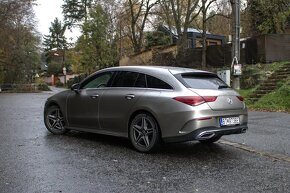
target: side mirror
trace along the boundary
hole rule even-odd
[[[71,91],[72,90],[76,92],[79,93],[80,84],[79,83],[75,83],[77,84],[73,84],[71,87]]]

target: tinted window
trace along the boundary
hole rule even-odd
[[[106,72],[108,73],[104,73],[97,75],[91,79],[90,79],[83,84],[82,88],[86,89],[87,88],[97,88],[106,87],[112,75],[112,73],[110,72]]]
[[[227,88],[228,86],[222,80],[217,77],[213,75],[207,74],[209,75],[197,75],[191,74],[193,75],[181,75],[182,79],[187,85],[187,87],[197,89],[212,89]]]
[[[161,80],[151,76],[147,75],[146,74],[147,83],[147,87],[150,88],[166,89],[172,89],[172,87],[168,84]]]
[[[147,86],[146,81],[145,74],[139,74],[137,79],[135,83],[135,86],[133,87],[146,88]]]
[[[133,87],[138,77],[138,73],[132,72],[118,72],[116,75],[112,84],[112,87]]]

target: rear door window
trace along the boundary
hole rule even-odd
[[[134,87],[136,81],[138,77],[138,73],[134,72],[122,71],[118,72],[116,73],[118,74],[116,74],[113,82],[112,83],[111,87]]]
[[[121,71],[116,73],[111,85],[111,87],[127,87],[146,88],[165,89],[172,89],[172,87],[170,85],[163,81],[159,79],[149,75],[146,75],[142,73],[133,72],[125,71]]]
[[[187,87],[189,88],[200,89],[214,89],[229,88],[227,87],[229,86],[216,76],[212,74],[181,74],[178,79]]]
[[[159,79],[149,75],[146,75],[147,83],[147,87],[150,88],[165,89],[173,89],[170,85],[163,81]]]
[[[138,76],[138,77],[135,83],[134,87],[143,88],[147,88],[146,79],[145,74],[140,73]]]

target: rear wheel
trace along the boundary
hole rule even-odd
[[[215,137],[211,137],[213,138],[203,140],[199,140],[199,142],[207,144],[209,144],[213,143],[217,141],[221,138],[221,136],[217,136]]]
[[[64,128],[64,124],[65,124],[63,115],[59,107],[57,106],[49,106],[45,112],[45,116],[44,119],[46,128],[52,133],[54,134],[58,134],[58,135],[66,133],[68,130]]]
[[[141,152],[148,152],[152,151],[156,147],[160,140],[160,135],[158,125],[154,118],[151,115],[144,113],[135,116],[131,122],[129,130],[129,134],[130,140],[135,149],[136,149]]]

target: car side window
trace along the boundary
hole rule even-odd
[[[147,88],[146,79],[145,74],[139,73],[137,80],[136,79],[134,87],[143,88]]]
[[[159,79],[149,75],[146,75],[147,83],[147,87],[150,88],[165,89],[173,89],[170,85]]]
[[[138,77],[138,73],[134,72],[123,71],[119,72],[118,72],[115,77],[112,83],[111,87],[134,87],[136,81]]]
[[[92,88],[99,88],[106,87],[109,81],[112,76],[112,73],[111,72],[107,72],[105,73],[104,73],[97,75],[90,80],[82,86],[83,89]]]

